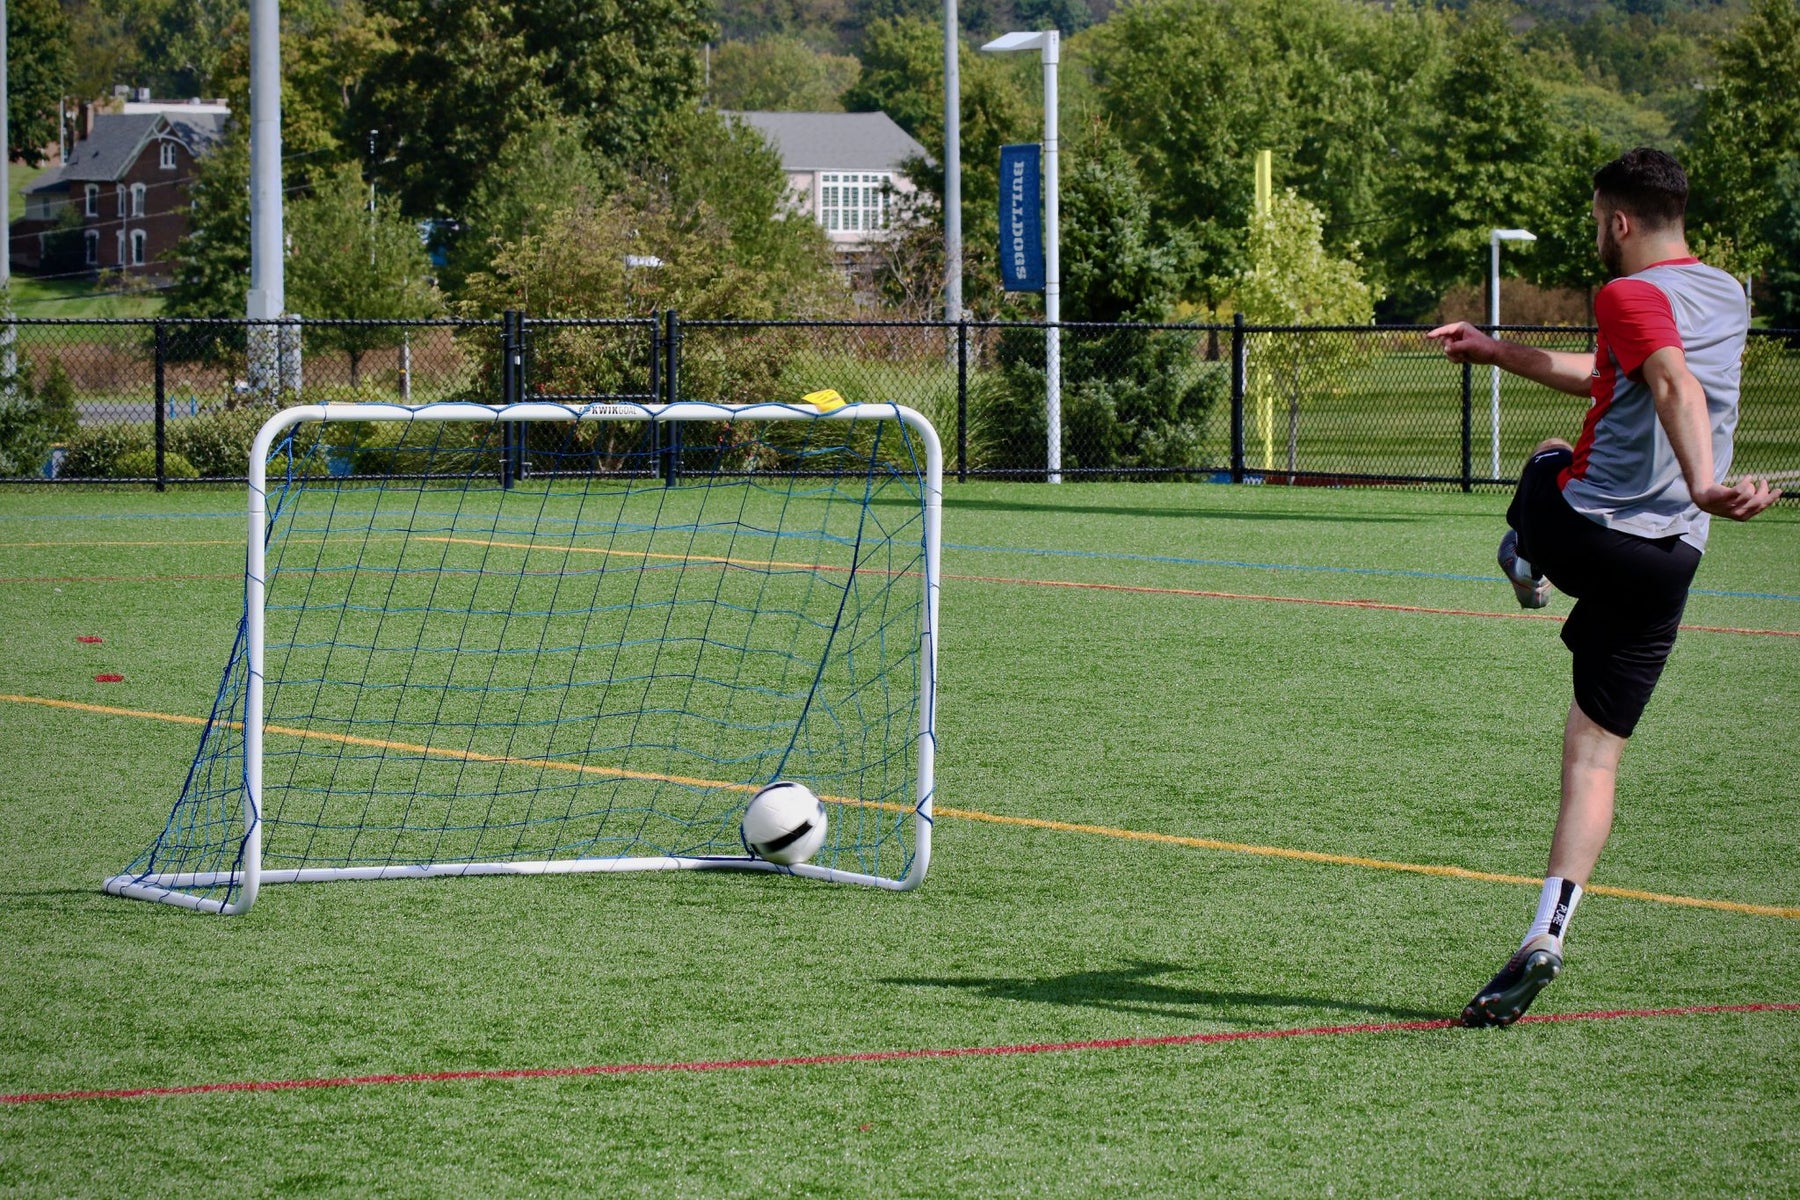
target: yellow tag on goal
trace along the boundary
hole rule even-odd
[[[802,403],[815,406],[821,413],[829,412],[844,406],[846,402],[839,392],[832,389],[826,389],[807,394],[800,399]]]

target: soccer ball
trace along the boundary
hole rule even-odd
[[[741,839],[747,851],[755,857],[780,865],[803,863],[812,857],[824,842],[827,829],[827,817],[824,805],[810,789],[796,782],[776,781],[759,790],[748,804],[741,824]]]

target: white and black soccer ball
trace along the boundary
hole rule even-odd
[[[775,864],[790,865],[806,862],[819,850],[827,835],[827,816],[825,807],[818,797],[804,785],[790,781],[776,781],[760,789],[748,804],[741,825],[741,839],[747,851],[753,856]]]

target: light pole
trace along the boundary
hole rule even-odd
[[[1028,32],[1009,32],[981,47],[990,53],[1041,49],[1044,78],[1044,179],[1046,364],[1047,480],[1051,483],[1061,483],[1060,276],[1059,239],[1057,70],[1060,56],[1060,34],[1055,30]]]
[[[944,195],[945,277],[944,293],[946,322],[960,322],[963,318],[960,141],[960,83],[959,64],[960,32],[956,0],[944,0],[945,112],[944,117],[945,157]]]
[[[1497,337],[1500,320],[1500,245],[1502,241],[1535,242],[1537,236],[1523,229],[1494,229],[1490,230],[1491,263],[1490,268],[1490,323]],[[1500,368],[1496,365],[1491,368],[1491,479],[1500,479]]]

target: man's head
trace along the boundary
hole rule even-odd
[[[1601,261],[1610,274],[1625,274],[1623,240],[1636,237],[1685,239],[1683,224],[1689,188],[1686,173],[1672,156],[1655,148],[1642,147],[1630,151],[1602,167],[1594,176],[1593,213],[1597,228],[1596,243]]]

